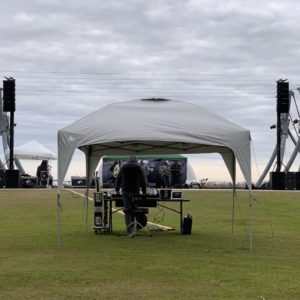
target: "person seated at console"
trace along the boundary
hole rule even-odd
[[[145,174],[143,169],[137,160],[137,156],[131,155],[126,163],[121,167],[117,177],[116,182],[115,188],[117,195],[122,187],[122,196],[124,204],[125,222],[128,237],[133,235],[133,226],[134,216],[132,212],[137,207],[133,200],[134,196],[140,193],[140,188],[145,196],[146,192],[147,182]]]
[[[48,175],[49,177],[48,170],[48,161],[46,160],[42,160],[41,164],[38,166],[36,174],[37,178],[37,183],[38,187],[45,187],[47,183]]]

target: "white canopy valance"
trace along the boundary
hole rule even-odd
[[[95,169],[102,155],[157,154],[176,154],[209,153],[216,152],[221,154],[224,160],[233,180],[235,180],[235,158],[238,160],[240,167],[248,186],[251,186],[251,161],[250,144],[251,140],[249,131],[195,104],[165,99],[146,99],[110,104],[58,131],[58,187],[62,184],[74,152],[78,148],[85,153],[90,162],[88,168],[91,172]]]

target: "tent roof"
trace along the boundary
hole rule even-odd
[[[163,99],[143,99],[131,101],[113,103],[90,114],[58,131],[58,182],[61,186],[75,149],[78,148],[84,152],[89,159],[88,163],[90,168],[96,167],[100,157],[104,155],[179,154],[204,153],[217,152],[221,154],[232,177],[235,181],[235,156],[238,161],[248,185],[251,185],[250,135],[249,131],[198,105],[185,102]]]
[[[21,159],[40,160],[44,160],[57,159],[55,154],[35,140],[33,140],[21,145],[14,148],[14,157],[17,159]]]

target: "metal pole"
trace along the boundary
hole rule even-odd
[[[62,208],[60,198],[60,186],[58,186],[57,191],[57,231],[57,247],[60,248],[61,246],[62,235],[61,226],[61,216]],[[59,185],[59,180],[58,183]]]
[[[280,112],[277,111],[277,163],[276,172],[280,172],[281,166],[281,125]]]
[[[289,170],[291,167],[297,155],[300,151],[300,137],[299,139],[289,160],[285,168],[285,173],[289,172]]]
[[[288,130],[288,135],[291,139],[294,145],[296,146],[297,143],[294,137],[289,129]]]
[[[270,169],[273,164],[276,157],[277,151],[277,145],[276,145],[269,161],[262,174],[258,180],[256,184],[257,189],[258,188],[262,185],[263,181],[268,173]]]
[[[10,112],[10,140],[9,138],[10,146],[10,159],[9,170],[13,170],[14,168],[14,112]]]
[[[252,218],[252,208],[253,204],[252,201],[253,197],[252,196],[252,192],[249,187],[249,245],[251,255],[253,252],[253,234],[252,221],[253,223]]]
[[[2,88],[0,88],[0,124],[1,136],[4,136],[4,123],[3,119],[2,104]],[[0,169],[4,168],[2,169],[4,169],[5,165],[0,158]],[[3,125],[2,123],[3,120]]]
[[[234,155],[233,156],[233,167],[234,173],[233,184],[233,188],[232,211],[232,236],[234,233],[234,228],[235,212],[235,203],[237,198],[236,189],[236,159]],[[250,189],[251,189],[251,187],[247,187]]]
[[[90,165],[91,157],[92,147],[90,146],[89,145],[88,152],[86,155],[86,185],[87,183],[86,194],[85,201],[86,201],[85,205],[86,209],[86,217],[85,226],[85,230],[87,233],[88,226],[88,222],[89,204],[89,194],[90,186],[89,188],[90,182]]]

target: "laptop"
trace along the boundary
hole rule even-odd
[[[171,200],[182,200],[183,198],[183,192],[181,191],[172,191],[171,194]]]

